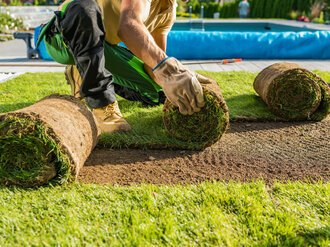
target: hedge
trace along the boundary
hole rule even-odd
[[[295,11],[298,13],[307,15],[309,14],[311,5],[313,1],[309,0],[249,0],[250,6],[250,13],[249,17],[254,18],[289,18],[291,11]],[[199,16],[201,11],[201,5],[205,6],[204,7],[204,18],[212,18],[214,12],[220,12],[220,18],[233,18],[238,17],[238,5],[241,0],[237,0],[232,2],[226,3],[222,6],[215,2],[207,1],[189,0],[186,6],[192,6],[192,12]],[[325,0],[329,7],[330,7],[330,0]],[[330,8],[326,12],[330,13]]]

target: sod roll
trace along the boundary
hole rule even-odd
[[[170,135],[178,139],[192,144],[193,148],[199,149],[206,148],[219,140],[228,127],[229,119],[228,109],[220,91],[218,83],[214,80],[209,84],[202,84],[205,101],[205,105],[200,112],[189,115],[184,115],[180,114],[178,107],[174,106],[169,100],[165,101],[163,109],[163,122]]]
[[[0,114],[0,183],[8,185],[18,185],[26,187],[38,186],[49,182],[60,183],[74,179],[97,143],[100,134],[100,130],[92,113],[85,104],[71,96],[65,95],[50,95],[30,106],[16,111]]]
[[[283,62],[274,64],[266,68],[258,74],[253,85],[255,90],[268,106],[271,111],[276,115],[284,119],[291,120],[314,120],[319,121],[327,117],[330,107],[330,87],[324,80],[314,73],[293,63],[287,63]]]

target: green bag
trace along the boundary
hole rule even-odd
[[[159,103],[159,95],[158,93],[164,90],[157,84],[151,78],[144,70],[144,63],[140,59],[135,56],[127,49],[123,47],[116,45],[111,45],[105,42],[104,47],[105,63],[105,67],[114,77],[114,82],[122,86],[132,89],[137,92],[141,95],[146,97],[155,103]]]
[[[61,34],[57,34],[53,36],[52,37],[46,36],[44,40],[46,49],[48,53],[56,62],[67,65],[75,65],[75,62],[73,57],[71,53],[63,42]]]
[[[63,5],[61,12],[55,11],[55,14],[49,22],[44,26],[42,28],[39,34],[36,46],[38,48],[42,40],[44,40],[45,46],[48,53],[56,62],[67,65],[73,65],[75,64],[74,59],[71,53],[68,49],[66,45],[63,41],[61,33],[55,34],[51,33],[50,30],[51,26],[54,25],[54,22],[62,18],[66,9],[68,5],[71,1],[70,1]]]

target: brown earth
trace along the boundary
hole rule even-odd
[[[95,149],[80,172],[79,181],[86,183],[105,183],[127,185],[144,183],[161,184],[174,184],[197,183],[208,180],[240,181],[247,182],[260,178],[264,179],[266,183],[270,184],[276,180],[285,181],[307,180],[316,181],[321,179],[325,182],[329,181],[330,175],[330,161],[329,157],[330,151],[330,117],[320,122],[301,122],[297,123],[279,122],[243,122],[231,123],[230,128],[220,140],[212,146],[202,151],[144,150],[115,150]]]

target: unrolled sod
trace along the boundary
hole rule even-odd
[[[65,95],[50,95],[30,106],[16,111],[0,114],[0,183],[8,185],[12,184],[27,187],[37,186],[50,182],[62,183],[71,179],[74,179],[97,143],[100,134],[100,130],[92,113],[85,104],[71,96]]]
[[[274,64],[261,71],[255,79],[253,86],[256,91],[268,106],[271,111],[276,115],[287,120],[314,120],[319,121],[325,118],[329,114],[330,104],[330,87],[323,79],[314,73],[296,64],[283,62]]]
[[[170,101],[166,100],[163,109],[163,120],[165,127],[172,136],[182,141],[192,144],[191,146],[195,149],[202,149],[207,147],[218,141],[227,129],[229,122],[228,108],[222,96],[218,83],[213,80],[213,82],[209,84],[202,84],[205,101],[205,105],[200,112],[189,115],[184,115],[180,114],[178,107],[174,106]]]

